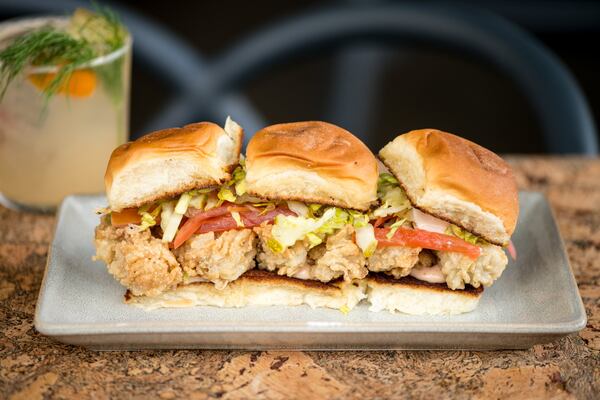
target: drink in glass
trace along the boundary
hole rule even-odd
[[[101,54],[72,68],[68,77],[58,84],[54,81],[62,65],[27,65],[5,87],[5,91],[0,102],[0,193],[5,204],[36,209],[54,209],[65,195],[76,193],[98,193],[103,191],[103,174],[110,151],[127,140],[131,59],[131,42],[127,34],[122,46],[106,54]],[[24,33],[47,26],[63,29],[73,20],[66,18],[38,18],[6,22],[0,25],[0,49]]]

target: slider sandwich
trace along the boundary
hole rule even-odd
[[[367,275],[365,248],[361,247],[361,233],[368,224],[368,211],[377,201],[377,160],[365,145],[350,133],[336,126],[321,122],[303,122],[270,126],[258,132],[249,143],[246,160],[240,159],[242,129],[229,118],[223,129],[213,123],[200,123],[153,133],[116,149],[111,156],[105,178],[109,206],[96,230],[96,258],[105,262],[110,273],[126,288],[126,303],[147,308],[197,306],[240,307],[250,305],[301,305],[349,310],[366,297],[364,283],[360,280]]]
[[[510,167],[494,153],[465,139],[437,130],[417,130],[397,137],[379,152],[380,164],[366,146],[351,133],[335,125],[316,121],[272,125],[257,132],[248,144],[246,160],[239,155],[244,131],[229,118],[224,127],[204,122],[152,133],[116,149],[110,157],[105,177],[108,205],[95,232],[96,259],[106,262],[109,271],[126,289],[125,302],[144,308],[202,306],[234,307],[271,305],[325,307],[349,311],[365,298],[372,310],[424,314],[456,314],[474,310],[484,289],[500,277],[508,261],[503,248],[512,249],[510,241],[518,215],[517,189]]]
[[[204,122],[191,124],[181,128],[167,129],[149,134],[115,149],[110,158],[104,177],[108,206],[95,233],[96,258],[105,262],[110,273],[135,296],[153,296],[186,283],[197,281],[210,281],[218,287],[223,287],[254,266],[256,236],[251,228],[227,230],[231,226],[237,227],[243,211],[244,218],[257,218],[259,212],[242,202],[236,204],[235,187],[241,180],[241,172],[238,165],[243,136],[243,129],[228,117],[223,129],[214,123]],[[259,218],[274,217],[270,214]]]
[[[376,202],[378,169],[375,157],[361,141],[344,129],[324,122],[298,122],[270,126],[256,133],[248,145],[246,164],[246,189],[249,194],[277,204],[285,204],[296,216],[278,216],[272,224],[263,224],[255,229],[259,240],[257,259],[258,268],[293,278],[329,282],[340,279],[349,283],[367,276],[365,249],[361,242],[362,231],[368,224],[368,211]]]
[[[388,310],[414,314],[456,314],[471,311],[476,307],[485,287],[492,285],[501,275],[508,262],[503,247],[514,253],[510,238],[515,228],[519,209],[516,183],[509,165],[494,153],[463,138],[439,130],[425,129],[402,134],[380,150],[379,157],[385,166],[379,178],[378,193],[381,205],[371,212],[372,240],[375,250],[368,256],[367,267],[370,273],[366,280],[368,300],[372,311]]]

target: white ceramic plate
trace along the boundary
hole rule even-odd
[[[525,348],[581,330],[586,326],[586,315],[553,216],[545,198],[540,193],[520,193],[521,207],[518,229],[513,237],[518,253],[518,262],[511,262],[499,280],[491,288],[486,289],[478,307],[474,312],[457,316],[416,316],[369,312],[365,304],[359,305],[347,315],[335,310],[300,307],[250,307],[239,309],[227,309],[208,307],[146,311],[123,303],[124,289],[110,276],[102,263],[92,261],[94,228],[99,221],[93,210],[106,205],[104,197],[74,196],[66,198],[59,210],[55,234],[37,304],[35,326],[38,331],[63,342],[104,350],[153,348],[338,349],[502,349]]]

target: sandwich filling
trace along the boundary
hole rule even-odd
[[[259,268],[276,272],[281,275],[302,279],[310,279],[326,282],[342,277],[347,282],[365,277],[368,272],[365,262],[367,249],[354,239],[368,223],[368,215],[352,210],[316,204],[307,204],[288,200],[287,207],[295,212],[296,216],[278,215],[272,225],[264,224],[255,229],[260,243],[257,258]]]
[[[232,179],[220,187],[199,189],[183,193],[177,198],[160,200],[138,208],[106,213],[96,231],[97,258],[106,262],[110,272],[135,295],[154,295],[182,284],[205,281],[214,283],[217,289],[222,289],[247,271],[256,267],[290,277],[328,282],[340,278],[348,282],[366,277],[368,271],[382,272],[397,278],[410,275],[417,279],[433,283],[446,283],[450,289],[464,289],[466,284],[476,287],[489,286],[500,276],[508,261],[502,249],[458,227],[424,213],[413,207],[395,178],[389,173],[380,174],[378,187],[379,207],[367,213],[331,206],[290,201],[268,201],[247,195],[245,191],[245,171],[243,160],[233,173]]]
[[[277,215],[295,215],[286,207],[273,205],[245,195],[243,162],[232,173],[232,179],[219,187],[198,189],[183,193],[176,198],[163,199],[141,207],[125,209],[118,212],[105,211],[101,223],[96,229],[97,258],[107,263],[110,272],[135,295],[154,295],[182,284],[198,281],[213,282],[217,288],[223,288],[255,265],[257,235],[252,228],[272,222]]]
[[[240,165],[233,171],[231,180],[219,187],[197,189],[183,193],[176,198],[163,199],[137,208],[129,208],[117,212],[105,210],[100,224],[96,229],[96,258],[106,262],[110,273],[135,295],[155,295],[178,286],[195,282],[212,282],[217,289],[222,289],[258,264],[259,268],[290,277],[328,282],[343,277],[347,282],[365,277],[368,272],[366,265],[366,255],[373,250],[362,246],[356,239],[364,227],[368,225],[368,214],[343,208],[290,201],[265,200],[248,195],[245,189],[245,163],[242,159]]]
[[[396,278],[407,276],[432,283],[446,283],[450,289],[464,289],[466,284],[476,287],[490,285],[499,277],[508,261],[502,249],[456,226],[423,213],[412,206],[395,178],[389,173],[380,174],[378,187],[379,207],[367,213],[332,206],[291,201],[266,200],[250,196],[245,192],[245,170],[243,159],[232,175],[232,179],[220,187],[199,189],[183,193],[177,198],[163,199],[141,207],[106,213],[96,231],[97,258],[107,263],[109,271],[135,295],[155,295],[183,284],[198,282],[212,282],[217,289],[223,289],[247,271],[255,267],[289,277],[327,282],[341,278],[347,282],[363,278],[370,272],[382,272]]]
[[[373,230],[371,241],[376,244],[374,252],[367,260],[368,270],[375,272],[383,272],[397,278],[409,275],[431,283],[446,283],[450,289],[464,289],[466,284],[476,287],[489,286],[501,275],[508,261],[501,247],[492,244],[457,226],[424,213],[412,206],[404,191],[394,176],[388,173],[382,173],[379,178],[378,187],[378,195],[381,205],[370,213]]]

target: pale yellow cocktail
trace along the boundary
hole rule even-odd
[[[69,78],[53,89],[54,93],[49,97],[46,93],[58,71],[58,66],[28,66],[6,86],[6,90],[0,104],[0,190],[6,203],[40,209],[53,209],[67,194],[98,193],[103,191],[103,173],[112,150],[128,138],[128,107],[131,61],[130,40],[128,36],[122,46],[114,51],[94,58],[71,71]],[[13,38],[26,32],[49,24],[61,27],[68,23],[69,19],[41,18],[4,23],[0,28],[0,47],[4,47]]]

